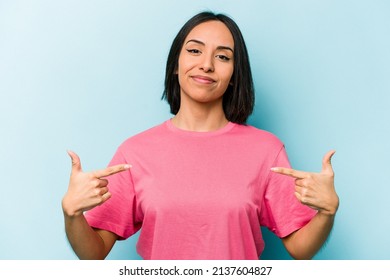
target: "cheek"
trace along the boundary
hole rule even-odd
[[[233,66],[231,67],[227,69],[225,69],[227,70],[223,72],[223,75],[225,82],[230,83],[233,75]]]
[[[180,56],[178,62],[178,73],[182,73],[182,74],[187,72],[194,67],[194,61],[189,58],[185,56]]]
[[[177,76],[180,87],[185,87],[185,80],[186,72],[188,71],[186,67],[185,68],[185,64],[181,63],[182,61],[179,60],[178,67],[176,71]]]

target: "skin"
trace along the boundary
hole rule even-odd
[[[234,40],[229,30],[222,22],[216,21],[208,21],[197,26],[189,33],[185,40],[179,57],[177,73],[181,89],[181,102],[179,111],[172,120],[175,125],[182,129],[194,131],[210,131],[218,129],[224,126],[228,123],[223,110],[222,101],[223,95],[229,85],[233,74],[234,66],[233,54],[234,50]]]
[[[290,255],[296,259],[310,259],[315,255],[325,242],[333,226],[334,220],[339,204],[339,199],[335,190],[334,183],[334,172],[331,163],[331,159],[335,152],[333,149],[327,153],[323,158],[322,165],[322,169],[320,173],[305,172],[287,168],[275,167],[271,169],[274,172],[295,178],[295,195],[300,202],[319,211],[316,215],[308,224],[297,231],[282,239],[283,243]]]
[[[180,53],[177,73],[181,89],[181,102],[179,111],[172,119],[172,123],[179,128],[186,130],[202,132],[220,129],[228,123],[223,110],[222,100],[223,95],[230,83],[234,68],[234,40],[228,28],[222,23],[218,21],[210,21],[198,25],[188,34]],[[80,157],[70,150],[69,155],[72,161],[72,168],[68,190],[62,201],[65,223],[65,228],[69,242],[77,255],[81,259],[104,259],[108,254],[118,238],[116,234],[108,231],[91,228],[84,217],[83,212],[104,203],[111,197],[105,177],[128,170],[131,166],[124,164],[111,167],[93,172],[84,172],[81,167]],[[318,210],[317,214],[307,225],[286,237],[282,239],[283,243],[290,255],[297,259],[311,259],[325,242],[333,226],[334,218],[339,205],[339,200],[334,188],[334,174],[331,161],[334,151],[330,151],[324,156],[322,169],[320,173],[307,172],[278,167],[274,167],[271,171],[295,178],[295,194],[298,200],[303,204]]]
[[[118,237],[117,235],[109,231],[94,229],[89,226],[83,214],[83,212],[102,204],[108,200],[111,196],[107,186],[108,182],[104,177],[128,170],[131,166],[126,164],[118,165],[94,172],[83,172],[81,165],[80,159],[76,153],[68,151],[69,156],[71,157],[72,167],[68,189],[62,201],[62,205],[64,216],[66,234],[71,245],[77,256],[81,259],[104,259],[111,249]]]

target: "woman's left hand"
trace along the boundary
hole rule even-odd
[[[322,162],[322,169],[320,173],[305,172],[287,168],[279,167],[275,167],[271,168],[272,171],[281,174],[295,178],[295,194],[297,198],[301,203],[319,211],[324,214],[331,215],[335,215],[339,205],[339,199],[334,186],[334,172],[331,163],[331,159],[335,152],[333,149],[325,155]]]

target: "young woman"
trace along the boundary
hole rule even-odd
[[[258,259],[264,247],[260,226],[266,226],[280,238],[290,254],[297,259],[311,259],[326,240],[332,228],[339,201],[334,186],[334,176],[330,160],[335,151],[328,152],[323,158],[323,168],[320,174],[291,170],[283,143],[270,133],[245,124],[254,106],[253,84],[247,51],[241,32],[233,20],[224,15],[205,12],[193,17],[183,26],[174,40],[167,61],[164,97],[168,102],[174,117],[159,125],[126,140],[119,147],[108,168],[87,174],[82,171],[79,157],[74,152],[68,151],[72,161],[72,170],[68,190],[62,201],[67,236],[78,257],[82,259],[104,259],[117,240],[125,239],[141,229],[137,247],[138,253],[145,259]]]

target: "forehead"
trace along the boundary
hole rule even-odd
[[[233,49],[234,43],[233,37],[230,31],[225,24],[219,21],[212,20],[214,21],[210,21],[204,22],[196,26],[190,31],[185,40],[185,44],[188,40],[195,39],[201,41],[206,44],[210,44],[214,43],[218,45],[222,45],[229,46]]]

